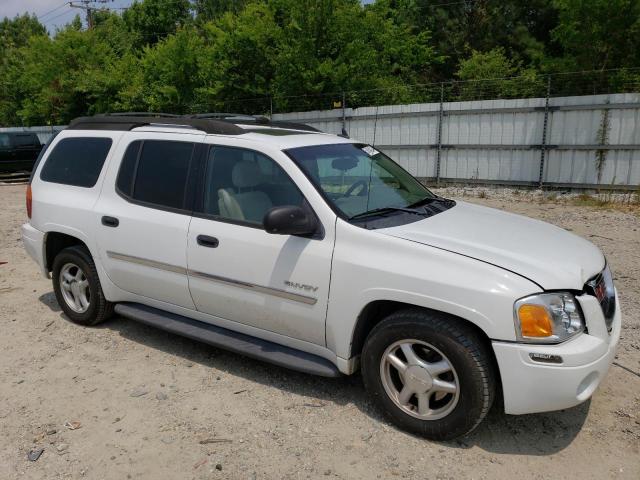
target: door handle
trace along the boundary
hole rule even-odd
[[[211,248],[215,248],[219,246],[219,242],[217,238],[205,235],[198,235],[196,239],[198,244],[199,245],[205,247]]]
[[[105,226],[112,227],[116,228],[119,224],[119,220],[117,218],[109,216],[103,216],[101,220],[101,223]]]

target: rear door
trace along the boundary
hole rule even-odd
[[[117,158],[122,158],[122,162],[111,162],[109,175],[96,208],[98,225],[96,235],[102,261],[108,276],[114,284],[125,291],[186,308],[195,308],[188,290],[186,251],[187,234],[192,212],[195,182],[198,174],[198,156],[201,149],[201,135],[158,133],[136,133],[120,143]]]

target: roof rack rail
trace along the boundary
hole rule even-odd
[[[98,115],[89,117],[80,117],[73,120],[69,124],[68,129],[75,130],[98,130],[127,131],[135,128],[153,125],[169,127],[173,126],[178,127],[188,127],[202,131],[209,134],[234,135],[246,134],[246,130],[232,123],[215,119],[199,119],[183,117],[154,117],[146,116],[106,115]]]
[[[251,120],[256,118],[255,115],[236,113],[214,112],[207,113],[189,114],[183,116],[189,118],[202,118],[221,119],[225,120],[236,119],[242,119]]]
[[[287,129],[300,130],[317,133],[322,133],[321,130],[307,124],[299,123],[295,122],[281,121],[276,121],[265,119],[268,121],[257,121],[256,124],[261,125],[274,127],[278,127],[283,129]]]
[[[258,125],[276,127],[314,132],[319,132],[319,130],[306,124],[284,121],[275,121],[265,116],[236,113],[214,112],[209,113],[191,114],[185,116],[186,118],[213,119],[217,119],[235,124],[246,125]]]
[[[153,125],[157,126],[191,128],[199,130],[209,134],[236,135],[247,133],[247,129],[241,127],[238,125],[253,125],[306,131],[311,132],[320,132],[319,130],[306,124],[283,121],[273,121],[266,117],[242,114],[215,113],[193,114],[180,116],[171,114],[144,112],[113,113],[77,118],[71,121],[68,128],[74,130],[107,130],[124,131],[140,127]]]
[[[170,118],[176,118],[180,117],[180,115],[168,113],[156,112],[113,112],[109,113],[105,113],[101,115],[108,116],[113,116],[117,117],[124,116],[149,117],[154,117],[159,118],[163,117]]]

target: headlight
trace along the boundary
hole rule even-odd
[[[516,333],[519,341],[531,343],[558,343],[566,340],[584,330],[584,321],[577,302],[572,294],[561,292],[556,293],[548,293],[535,295],[523,298],[517,301],[514,306]]]

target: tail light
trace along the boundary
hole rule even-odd
[[[31,185],[30,183],[27,187],[26,194],[26,203],[27,215],[30,220],[32,216],[32,192]]]

